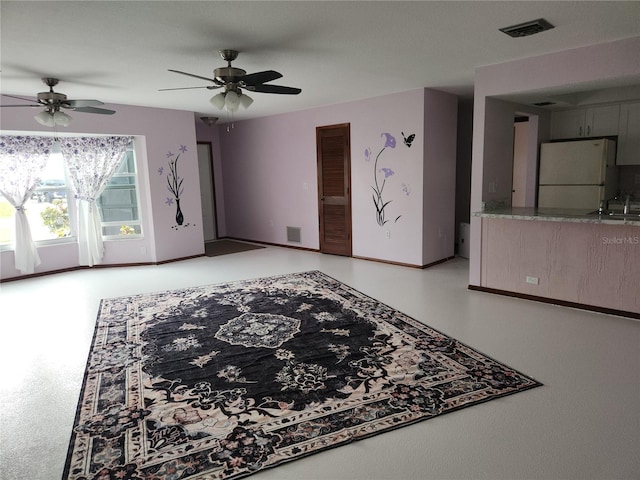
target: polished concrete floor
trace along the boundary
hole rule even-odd
[[[541,381],[545,386],[465,409],[312,456],[251,476],[254,480],[357,479],[421,480],[436,479],[599,479],[640,479],[640,322],[633,320],[467,290],[468,262],[461,258],[424,270],[275,247],[211,258],[205,257],[165,265],[86,270],[0,284],[1,435],[0,478],[4,480],[60,480],[100,299],[125,295],[308,270],[319,270]]]

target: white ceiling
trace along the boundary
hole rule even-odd
[[[163,88],[201,86],[207,83],[167,71],[171,68],[210,77],[214,68],[225,66],[217,51],[226,47],[242,52],[232,65],[250,73],[273,68],[285,76],[272,83],[302,88],[302,93],[296,96],[253,93],[254,103],[248,110],[236,113],[236,120],[312,108],[425,87],[440,89],[464,96],[472,96],[474,68],[560,50],[640,35],[640,2],[636,1],[467,1],[373,1],[289,1],[4,1],[0,2],[1,26],[1,93],[31,97],[47,88],[39,80],[44,76],[61,78],[57,90],[72,99],[98,99],[104,102],[187,110],[225,118],[208,100],[216,92],[205,89],[158,91]],[[526,38],[511,38],[497,29],[542,17],[557,28]],[[1,96],[2,104],[21,103]]]

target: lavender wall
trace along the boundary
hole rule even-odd
[[[455,203],[458,100],[456,96],[433,90],[426,90],[424,109],[424,139],[423,198],[423,249],[422,264],[425,265],[454,256],[455,239]]]
[[[112,116],[107,116],[72,113],[73,123],[64,129],[64,133],[130,135],[136,136],[136,153],[138,162],[140,200],[144,226],[144,239],[105,241],[105,255],[102,264],[114,264],[161,261],[204,253],[194,118],[191,112],[120,105],[109,105],[118,112]],[[51,129],[41,126],[33,119],[34,111],[26,108],[6,108],[1,111],[2,130],[4,134],[52,133]],[[76,244],[65,244],[38,248],[42,264],[36,268],[36,273],[78,266],[77,249]],[[169,152],[181,155],[178,164],[184,187],[181,204],[185,219],[182,226],[177,225],[175,217],[175,200],[169,201],[171,194],[167,190],[168,156]],[[0,252],[1,266],[1,279],[20,275],[14,268],[13,251]]]
[[[228,132],[221,126],[220,135],[227,236],[257,241],[319,249],[316,141],[316,126],[350,123],[351,151],[353,255],[421,266],[424,258],[423,229],[423,180],[425,164],[432,161],[434,173],[455,178],[455,129],[450,131],[451,119],[455,125],[456,100],[454,96],[429,90],[418,90],[287,114],[239,122]],[[453,159],[425,158],[425,117],[442,119],[453,142]],[[377,222],[372,197],[375,159],[379,152],[378,171],[379,184],[386,175],[383,201],[391,201],[386,209],[386,223],[381,227]],[[450,196],[451,209],[454,203],[454,192],[448,183],[438,183],[430,193],[444,198]],[[287,243],[286,226],[301,227],[301,244]],[[416,134],[410,147],[405,144],[402,131],[405,136]],[[431,105],[430,100],[444,97],[448,98],[443,104]],[[443,127],[434,130],[435,137],[443,132]],[[448,236],[453,250],[453,230]],[[425,105],[438,110],[427,111]],[[440,254],[439,250],[426,257]],[[386,134],[393,136],[394,142]]]
[[[496,65],[481,67],[476,70],[475,83],[473,147],[471,199],[471,212],[481,211],[485,195],[489,193],[485,189],[496,169],[507,168],[511,158],[504,153],[505,149],[501,145],[509,135],[502,131],[505,115],[496,115],[496,108],[492,108],[492,96],[523,93],[575,84],[594,85],[598,82],[626,78],[636,78],[640,73],[640,36],[612,42],[573,49]],[[481,218],[471,217],[470,281],[470,285],[481,285],[480,265],[482,260],[481,237]],[[541,123],[538,130],[542,136],[549,126]],[[503,152],[495,156],[496,151]]]
[[[206,127],[189,112],[116,105],[117,114],[109,117],[77,114],[68,130],[74,134],[127,134],[136,136],[140,198],[144,227],[144,239],[106,241],[104,264],[154,262],[200,254],[204,252],[196,148],[196,140],[212,142],[219,235],[315,249],[319,248],[315,130],[317,126],[344,123],[351,123],[353,242],[353,255],[420,266],[453,254],[453,207],[454,203],[456,96],[421,88],[414,91],[294,113],[236,123],[228,132],[226,126]],[[42,263],[36,273],[78,266],[76,244],[68,244],[39,247]],[[4,109],[2,119],[3,133],[51,132],[35,122],[31,109]],[[167,188],[168,161],[180,153],[178,172],[185,186],[180,205],[185,217],[183,225],[177,225],[175,200]],[[385,177],[384,201],[389,201],[385,225],[378,225],[372,198],[375,158],[381,150],[378,166],[379,183]],[[13,266],[13,251],[0,253],[2,279],[20,275]],[[286,243],[286,226],[301,227],[301,244]],[[409,147],[403,140],[413,134],[415,138]],[[425,195],[423,181],[430,187]],[[440,209],[430,208],[437,203]]]

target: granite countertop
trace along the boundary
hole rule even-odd
[[[472,216],[490,218],[506,218],[520,220],[545,221],[587,223],[620,225],[618,224],[640,226],[640,212],[635,212],[626,216],[619,215],[613,216],[592,214],[593,210],[575,209],[547,208],[511,207],[489,209],[479,212],[474,212]]]

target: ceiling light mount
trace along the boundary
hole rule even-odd
[[[237,59],[239,52],[239,51],[232,49],[223,49],[218,51],[219,54],[224,61],[228,62],[229,67],[231,62]]]
[[[556,27],[541,17],[538,19],[534,20],[511,26],[498,29],[502,32],[512,37],[517,38],[533,35]]]
[[[201,121],[207,125],[210,126],[212,126],[217,122],[218,118],[219,117],[210,117],[204,116],[206,117],[200,117]]]

